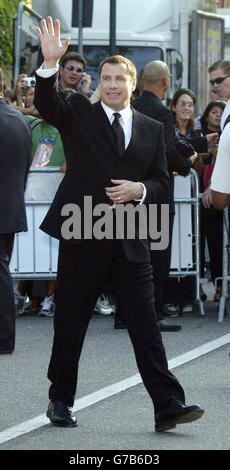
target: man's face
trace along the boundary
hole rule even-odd
[[[64,66],[64,68],[60,67],[60,74],[61,80],[60,80],[62,88],[69,88],[76,89],[76,87],[79,81],[83,78],[84,72],[84,67],[82,63],[74,60],[68,60]]]
[[[128,72],[126,65],[122,63],[118,64],[111,64],[107,63],[103,65],[101,72],[100,83],[101,99],[107,106],[111,108],[115,111],[119,111],[128,106],[129,105],[132,93],[136,86],[136,80],[131,78]]]
[[[210,78],[211,84],[213,90],[218,98],[216,99],[220,99],[225,100],[230,98],[230,77],[226,75],[227,74],[223,71],[224,70],[220,68],[216,70],[215,70],[210,73]],[[227,77],[220,83],[218,83],[218,79],[225,78],[223,77]],[[214,81],[217,79],[217,82]]]

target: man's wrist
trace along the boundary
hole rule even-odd
[[[44,60],[42,67],[44,69],[51,69],[57,67],[58,67],[59,61],[59,60],[54,59],[52,60]]]
[[[141,186],[139,187],[142,188],[142,192],[141,192],[140,196],[138,196],[134,198],[134,201],[141,203],[140,204],[144,203],[144,202],[146,198],[146,192],[147,194],[146,188],[144,184],[140,182],[136,183]]]
[[[142,184],[141,183],[137,183],[138,187],[137,189],[137,193],[135,197],[135,198],[140,199],[143,197],[144,189]]]

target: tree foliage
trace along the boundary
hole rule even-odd
[[[14,29],[13,27],[14,23],[14,19],[17,14],[17,8],[20,0],[0,0],[0,66],[5,70],[11,68],[13,61],[13,41]],[[24,2],[27,6],[31,7],[33,1],[29,0],[25,0]]]

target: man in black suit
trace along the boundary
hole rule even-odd
[[[13,352],[15,345],[15,313],[13,287],[9,266],[11,256],[13,248],[14,233],[27,230],[26,216],[24,200],[24,193],[26,178],[29,167],[29,158],[31,142],[30,130],[22,115],[17,111],[11,108],[5,101],[3,97],[3,79],[2,72],[0,69],[0,354],[9,354]]]
[[[133,107],[140,112],[160,122],[164,125],[164,130],[166,149],[166,154],[170,178],[169,187],[167,193],[167,201],[169,204],[169,242],[168,247],[164,250],[151,250],[151,260],[155,290],[155,304],[159,327],[163,331],[176,331],[182,328],[180,325],[169,324],[164,318],[164,291],[170,268],[172,239],[173,222],[175,210],[174,207],[174,182],[173,171],[184,176],[188,174],[193,163],[197,157],[196,153],[191,157],[187,159],[181,154],[176,147],[173,124],[173,118],[171,113],[162,102],[166,98],[166,94],[170,83],[170,72],[166,63],[162,61],[156,60],[148,63],[143,70],[142,79],[142,85],[143,91],[142,95],[136,98],[133,103]]]
[[[144,384],[152,399],[155,408],[156,430],[161,431],[173,428],[179,423],[196,420],[204,413],[198,405],[186,406],[183,388],[169,370],[160,332],[154,314],[154,294],[148,244],[148,239],[118,239],[111,237],[98,239],[95,231],[91,235],[90,230],[81,239],[79,226],[74,217],[75,205],[85,217],[84,196],[88,196],[94,210],[103,203],[106,211],[115,220],[116,204],[131,202],[133,205],[135,199],[145,203],[162,202],[168,179],[164,151],[163,126],[131,109],[130,98],[136,83],[136,70],[133,63],[121,56],[110,57],[101,64],[99,69],[101,101],[93,105],[82,94],[74,94],[67,100],[57,93],[55,83],[59,60],[68,46],[69,41],[60,42],[60,22],[49,17],[42,21],[38,33],[41,41],[44,63],[37,73],[35,104],[43,117],[59,129],[64,145],[67,164],[66,173],[42,226],[44,231],[60,239],[57,284],[56,308],[54,322],[54,341],[48,376],[52,383],[49,392],[50,401],[47,414],[52,424],[70,427],[78,425],[71,411],[76,391],[78,363],[91,314],[104,280],[109,277],[123,311],[135,352],[137,362]],[[61,213],[67,216],[64,223]],[[91,222],[98,222],[96,215]]]

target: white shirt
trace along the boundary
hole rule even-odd
[[[222,115],[221,118],[221,131],[223,130],[224,126],[224,124],[226,120],[230,113],[230,98],[227,102]]]
[[[39,69],[36,70],[37,75],[43,78],[49,78],[53,75],[58,72],[59,68],[59,66],[54,67],[49,69],[44,69],[42,64]]]
[[[128,106],[120,111],[119,110],[120,116],[119,121],[123,128],[125,137],[125,148],[127,148],[131,139],[132,133],[132,129],[133,113],[131,108],[132,107]],[[58,72],[59,66],[49,69],[44,69],[42,65],[36,72],[39,77],[45,78],[49,78],[53,75]],[[113,115],[115,111],[110,108],[101,101],[101,104],[111,124],[113,123],[114,117]],[[134,199],[142,204],[146,197],[146,192],[147,194],[146,188],[144,184],[140,182],[143,189],[143,193],[142,198]]]
[[[230,122],[225,127],[220,137],[217,154],[216,161],[212,175],[211,182],[211,189],[218,192],[223,193],[230,194]]]

